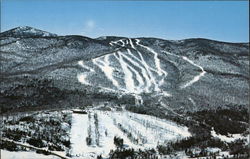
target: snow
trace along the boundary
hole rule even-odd
[[[196,107],[196,104],[194,100],[190,97],[188,98],[194,107],[195,105]]]
[[[41,36],[45,37],[50,36],[56,36],[56,34],[54,34],[47,32],[41,30],[26,26],[21,26],[19,27],[14,29],[13,32],[16,34],[22,34],[20,35],[28,33],[29,34]]]
[[[137,39],[137,45],[138,45],[146,49],[152,53],[154,54],[155,65],[158,71],[158,75],[161,76],[164,74],[164,76],[167,76],[167,72],[166,72],[162,69],[161,68],[160,63],[160,59],[158,57],[158,53],[156,52],[151,48],[146,46],[139,43],[140,41],[141,40]]]
[[[147,47],[148,50],[153,51],[154,55],[156,69],[148,65],[144,60],[140,52],[137,51],[136,48],[131,39],[125,40],[127,39],[119,39],[121,40],[111,42],[110,45],[116,44],[123,47],[127,44],[130,44],[132,48],[136,50],[141,59],[135,56],[129,49],[125,52],[118,51],[112,54],[106,55],[93,59],[93,63],[99,67],[105,75],[107,79],[111,81],[114,86],[120,91],[124,91],[128,93],[139,94],[143,92],[150,92],[150,90],[160,92],[159,85],[164,84],[164,77],[157,83],[155,79],[158,78],[153,76],[152,71],[158,72],[158,74],[166,76],[168,74],[160,68],[160,62],[157,57],[157,53],[152,50],[151,48]],[[114,69],[124,74],[124,82],[125,86],[120,86],[118,82],[114,77]],[[86,80],[90,74],[85,73],[78,75],[78,79],[81,83],[86,84],[90,84],[92,83]],[[114,56],[119,63],[121,67],[120,69],[114,66],[110,65],[110,60],[109,60],[111,56]],[[79,61],[78,64],[84,68],[89,70],[95,73],[95,70],[90,68],[83,64],[83,61]],[[126,60],[132,63],[132,67]],[[134,44],[138,45],[138,41]],[[140,73],[138,69],[142,71]],[[153,86],[153,89],[150,87]]]
[[[128,93],[139,94],[152,91],[160,92],[162,90],[158,87],[164,84],[164,79],[167,75],[167,72],[160,68],[160,61],[156,52],[152,49],[143,45],[139,44],[139,40],[135,39],[136,43],[133,43],[132,39],[121,39],[117,41],[111,41],[109,45],[118,45],[125,48],[125,45],[129,45],[137,52],[133,53],[127,47],[127,50],[122,52],[118,51],[111,54],[105,55],[101,57],[96,58],[92,60],[93,64],[97,65],[104,73],[106,78],[111,82],[113,86],[115,86],[117,90]],[[151,66],[145,61],[142,55],[136,48],[138,45],[145,48],[153,54],[152,59],[153,57],[155,65]],[[81,83],[86,84],[91,84],[91,82],[86,79],[92,74],[84,73],[79,75],[78,74],[78,79]],[[93,72],[97,72],[92,68],[87,67],[89,66],[84,65],[83,61],[79,61],[78,64],[84,68]],[[119,63],[119,69],[112,65],[110,59],[115,57],[117,61],[114,61]],[[118,71],[120,73],[125,75],[121,77],[123,78],[114,76],[114,71]],[[116,78],[122,79],[124,81],[118,82]],[[111,85],[107,87],[114,89]],[[101,85],[98,86],[108,88],[100,84]],[[155,80],[160,77],[159,81]],[[139,54],[138,58],[135,54]],[[152,72],[156,72],[155,76]],[[124,86],[118,83],[124,84]]]
[[[234,134],[228,135],[231,137],[229,137],[225,135],[218,134],[213,130],[212,129],[211,134],[212,136],[216,138],[218,138],[222,141],[228,142],[229,143],[234,141],[238,139],[249,139],[249,135],[246,137],[245,137],[240,134]]]
[[[112,46],[115,44],[119,46],[124,47],[125,46],[125,42],[123,41],[126,39],[121,39],[117,41],[111,41],[110,44]],[[119,44],[120,43],[122,44]]]
[[[89,74],[89,72],[83,72],[85,73],[81,73],[77,75],[78,81],[82,83],[82,84],[89,85],[90,85],[90,84],[87,79],[87,78]],[[95,70],[85,65],[83,61],[81,59],[79,62],[78,60],[78,65],[79,65],[85,69],[86,69],[91,72],[95,72]]]
[[[137,71],[132,67],[128,65],[128,66],[136,75],[136,79],[139,83],[139,88],[136,89],[138,89],[142,88],[144,84],[143,79]],[[123,54],[121,54],[122,57],[127,57]],[[131,53],[129,49],[126,50]],[[133,59],[129,60],[130,62],[134,60],[131,60]],[[139,89],[138,91],[140,91]]]
[[[141,79],[142,77],[145,78],[145,84],[143,92],[144,91],[149,92],[149,89],[151,85],[152,85],[150,81],[152,81],[148,75],[149,74],[148,71],[146,61],[145,63],[141,61],[135,56],[133,55],[129,49],[127,51],[129,52],[127,53],[133,57],[133,58],[137,59],[138,62],[134,61],[133,59],[129,57],[124,54],[123,57],[130,61],[132,64],[139,68],[140,68],[142,76]],[[141,65],[138,63],[139,61],[141,64]]]
[[[135,48],[131,39],[129,37],[129,41],[132,48],[135,49]]]
[[[77,76],[78,81],[82,83],[82,84],[89,85],[90,85],[88,81],[86,80],[87,76],[87,74],[82,73],[78,75]]]
[[[104,58],[102,62],[100,59],[101,58],[94,59],[93,62],[95,64],[103,71],[108,79],[112,82],[114,86],[119,87],[119,85],[117,81],[113,78],[113,74],[114,68],[110,66],[109,57],[111,55],[107,55],[102,58]]]
[[[200,80],[200,78],[204,76],[206,72],[202,66],[196,64],[191,60],[185,56],[182,56],[176,55],[172,53],[165,51],[161,51],[163,52],[170,55],[180,58],[186,61],[192,65],[199,68],[201,71],[201,73],[196,76],[192,77],[194,78],[183,85],[179,87],[181,88],[182,89],[183,89],[192,85],[196,82]]]
[[[81,60],[77,62],[79,63],[78,64],[82,67],[92,72],[95,72],[94,69],[91,68],[83,64],[85,63]]]
[[[82,150],[87,149],[88,147],[86,144],[86,138],[88,134],[87,132],[88,120],[88,115],[86,114],[77,114],[73,113],[72,116],[72,126],[70,135],[71,147],[72,147],[71,151],[71,155],[76,156],[84,155],[85,154],[81,154]]]
[[[138,105],[142,105],[143,104],[143,100],[141,96],[136,94],[134,95],[135,99],[135,103],[138,107]]]
[[[110,54],[105,55],[94,59],[89,62],[86,66],[83,61],[79,61],[78,64],[89,71],[78,75],[78,79],[82,84],[89,85],[98,85],[98,87],[103,88],[107,90],[117,91],[125,93],[140,94],[145,92],[148,93],[156,92],[161,94],[165,96],[171,96],[171,94],[161,86],[165,85],[166,78],[168,74],[165,70],[161,68],[161,61],[157,52],[152,48],[141,44],[139,39],[122,39],[115,41],[111,41],[110,45],[114,46],[115,45],[126,48],[126,50],[122,51],[116,51]],[[195,67],[198,67],[201,72],[193,77],[187,81],[181,83],[180,88],[183,89],[192,85],[201,79],[205,74],[203,67],[197,64],[185,56],[181,56],[170,53],[166,51],[161,51],[167,54],[176,57],[177,61],[181,60],[186,62],[190,64]],[[91,80],[96,74],[94,73],[99,71],[95,69],[100,69],[105,75],[104,79],[107,79],[112,84],[102,83],[102,81],[94,84]],[[137,49],[142,48],[147,49],[150,60],[145,62],[144,55]],[[89,68],[88,64],[91,64],[91,62],[98,67]],[[176,61],[168,60],[176,66]],[[194,104],[193,100],[189,100]]]
[[[203,67],[200,66],[196,64],[192,61],[186,57],[184,55],[182,58],[187,61],[191,64],[201,69],[202,72],[198,75],[194,77],[191,81],[187,82],[185,85],[181,86],[182,89],[192,85],[194,83],[198,81],[198,79],[199,81],[201,77],[205,75],[206,72],[204,71]]]
[[[135,92],[135,86],[133,78],[133,74],[132,73],[128,67],[127,63],[124,61],[122,56],[120,55],[122,54],[119,50],[116,56],[115,54],[115,56],[119,61],[121,65],[123,71],[125,75],[124,79],[125,81],[126,89],[130,92]]]
[[[221,152],[221,149],[216,147],[208,147],[205,149],[209,152],[216,153],[217,152]]]
[[[73,114],[72,117],[71,142],[71,146],[72,148],[70,152],[73,157],[79,157],[96,158],[96,156],[101,154],[104,156],[108,156],[109,153],[111,149],[115,149],[116,148],[113,142],[114,135],[115,136],[119,136],[123,138],[124,139],[124,143],[128,145],[133,145],[126,136],[123,135],[117,127],[113,125],[113,120],[108,116],[107,116],[106,112],[95,111],[95,112],[89,112],[89,114]],[[90,135],[92,141],[91,145],[87,145],[86,140],[87,136]],[[97,116],[98,120],[98,127],[95,127],[94,114],[95,113],[99,116]],[[97,139],[96,131],[99,131],[99,138]],[[99,143],[98,146],[96,141],[100,142]],[[88,134],[88,131],[90,131],[90,134]],[[90,118],[87,117],[90,116]]]
[[[177,134],[185,138],[190,136],[192,135],[188,132],[188,128],[187,127],[183,127],[178,125],[173,122],[155,117],[148,115],[139,115],[135,113],[127,112],[125,112],[127,116],[128,116],[133,119],[138,121],[142,121],[146,122],[151,125],[155,125],[153,126],[164,128],[166,130],[174,132],[175,136]]]
[[[122,43],[121,46],[124,47],[125,46],[125,42],[122,40],[117,41]]]
[[[107,157],[111,149],[116,149],[113,140],[115,136],[122,138],[124,141],[124,145],[125,145],[131,148],[138,149],[156,148],[158,144],[183,138],[191,136],[186,127],[181,126],[169,121],[161,119],[147,115],[142,115],[125,111],[118,112],[108,111],[91,110],[86,114],[72,114],[72,118],[71,137],[70,141],[71,143],[71,147],[70,154],[75,158],[79,157],[94,158],[98,155],[102,154],[103,157]],[[91,144],[87,146],[86,138],[89,136],[91,139]],[[129,138],[128,133],[132,133]],[[122,129],[127,131],[122,131]]]
[[[17,152],[13,151],[1,150],[1,158],[4,159],[29,159],[33,158],[42,159],[60,159],[60,158],[56,156],[50,155],[37,154],[36,152],[28,151],[19,151]]]

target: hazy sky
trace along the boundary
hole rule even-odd
[[[19,26],[30,26],[62,35],[77,34],[92,37],[97,37],[106,35],[110,35],[132,37],[155,37],[167,39],[180,39],[200,37],[224,41],[237,42],[249,42],[248,1],[204,1],[206,2],[198,1],[119,1],[104,1],[64,0],[2,0],[1,16],[1,32]]]

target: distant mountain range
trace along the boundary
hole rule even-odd
[[[61,36],[30,27],[19,27],[0,33],[1,61],[1,91],[0,98],[1,112],[17,111],[21,111],[29,109],[36,109],[60,107],[69,107],[100,104],[107,103],[114,105],[134,105],[139,107],[156,106],[169,113],[173,112],[184,113],[187,111],[195,111],[203,109],[214,109],[221,107],[249,106],[249,43],[230,43],[198,38],[173,41],[154,38],[132,38],[108,36],[94,39],[82,36],[71,35]]]

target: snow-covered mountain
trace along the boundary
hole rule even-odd
[[[24,26],[20,27],[14,28],[8,31],[1,33],[1,36],[8,37],[24,38],[27,37],[54,37],[58,35],[54,34],[44,31],[37,29],[27,26]]]
[[[116,104],[127,104],[141,106],[156,105],[165,110],[175,110],[179,112],[190,110],[194,111],[202,109],[222,107],[231,107],[237,105],[248,107],[249,85],[248,86],[249,75],[249,43],[229,43],[216,41],[205,39],[189,39],[177,41],[173,41],[153,38],[137,38],[115,37],[110,36],[93,39],[81,36],[60,36],[29,27],[19,27],[0,34],[1,40],[1,104],[4,111],[8,111],[12,108],[20,107],[63,106],[80,106],[86,104],[98,102],[108,102]]]

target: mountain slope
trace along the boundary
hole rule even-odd
[[[202,109],[213,109],[219,107],[242,105],[246,107],[248,106],[249,87],[248,83],[249,77],[249,44],[245,43],[228,43],[215,41],[204,39],[189,39],[178,41],[173,41],[151,38],[102,37],[95,39],[79,36],[59,36],[29,27],[23,27],[14,29],[1,33],[1,103],[3,112],[18,107],[29,107],[79,106],[87,104],[96,104],[108,101],[115,104],[120,104],[149,106],[156,105],[165,111],[176,112],[194,111]]]

